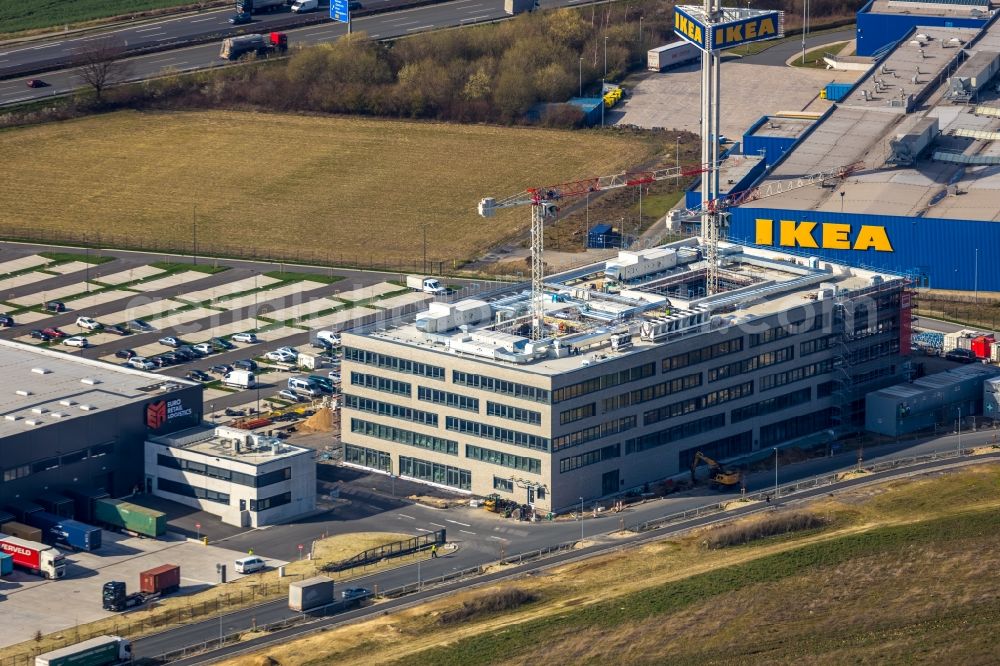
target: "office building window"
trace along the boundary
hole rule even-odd
[[[360,434],[367,436],[434,451],[451,455],[458,455],[458,442],[416,432],[376,423],[360,419],[351,418],[351,431]]]
[[[402,373],[406,373],[441,380],[445,377],[444,368],[369,351],[348,347],[344,347],[344,360],[351,361],[374,367],[383,368]]]
[[[607,446],[585,453],[560,459],[559,465],[560,473],[565,473],[586,466],[599,463],[607,460],[620,457],[621,444],[615,444]]]
[[[647,363],[632,368],[596,377],[560,388],[553,391],[553,403],[572,399],[619,385],[648,378],[655,374],[655,363]]]
[[[391,458],[390,454],[374,449],[347,444],[344,445],[344,458],[345,462],[386,472],[392,474]]]
[[[491,392],[507,395],[513,397],[547,404],[550,400],[550,392],[546,389],[472,373],[452,371],[452,383]]]
[[[545,451],[549,451],[550,441],[546,438],[517,431],[450,416],[446,418],[446,429],[521,447]]]
[[[493,416],[499,417],[534,425],[539,425],[541,422],[541,414],[535,411],[488,401],[487,404],[487,414]]]
[[[344,394],[344,407],[379,415],[410,421],[434,427],[438,425],[438,416],[434,413],[394,404],[353,395]]]
[[[662,362],[662,374],[672,371],[706,362],[715,358],[742,351],[744,347],[743,337],[720,342],[698,349],[665,358]]]
[[[407,382],[391,379],[375,375],[357,372],[351,372],[351,384],[357,386],[397,395],[409,397],[411,394],[411,384]]]
[[[493,476],[493,489],[508,492],[513,492],[514,488],[514,484],[512,480],[506,479],[499,477]]]
[[[560,424],[563,425],[596,415],[596,403],[590,403],[588,404],[562,411],[559,416]]]
[[[471,471],[438,463],[400,455],[400,474],[419,480],[440,484],[464,490],[471,490]]]
[[[451,392],[419,386],[418,389],[418,400],[425,401],[469,411],[475,412],[479,412],[479,399]]]
[[[503,466],[518,470],[537,474],[541,474],[541,461],[538,459],[501,452],[486,448],[467,444],[466,447],[466,457],[472,459]]]
[[[178,495],[200,499],[228,505],[230,502],[230,494],[223,493],[203,488],[192,486],[186,483],[169,480],[161,477],[157,479],[157,486],[160,490]]]
[[[769,414],[794,406],[811,401],[811,387],[806,387],[801,389],[732,410],[731,415],[731,422],[734,423]]]
[[[672,418],[711,408],[724,403],[753,395],[753,381],[748,381],[698,396],[678,401],[644,413],[643,420],[644,425],[648,425]]]

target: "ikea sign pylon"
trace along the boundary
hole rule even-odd
[[[733,8],[724,8],[714,17],[709,17],[701,6],[675,5],[674,33],[694,44],[704,51],[713,51],[730,48],[751,42],[761,41],[783,37],[783,12],[777,11]]]

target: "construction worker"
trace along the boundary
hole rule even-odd
[[[437,544],[433,544],[431,550],[431,556],[432,558],[436,558],[438,557],[437,552]]]

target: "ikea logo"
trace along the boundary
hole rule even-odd
[[[745,22],[725,25],[714,28],[712,48],[719,48],[751,41],[767,39],[777,35],[777,29],[774,15],[763,17]]]
[[[675,10],[675,31],[689,40],[699,45],[704,45],[704,35],[702,26],[687,16]]]
[[[881,252],[894,252],[884,227],[869,225],[860,225],[855,233],[851,224],[839,223],[818,223],[809,221],[779,220],[777,227],[777,245],[781,247],[846,250],[873,250]],[[755,222],[755,244],[775,246],[775,227],[774,220],[757,218]]]

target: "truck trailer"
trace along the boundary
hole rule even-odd
[[[165,594],[177,591],[180,586],[180,566],[172,564],[166,564],[140,573],[140,592],[147,594]]]
[[[7,534],[25,540],[38,542],[42,542],[42,531],[38,528],[26,525],[16,521],[11,521],[0,524],[0,533]]]
[[[303,612],[334,603],[334,581],[327,577],[319,576],[290,584],[289,589],[289,609],[298,612]]]
[[[538,8],[538,4],[537,0],[505,0],[504,5],[505,13],[512,16],[521,13],[533,11]]]
[[[94,501],[94,519],[96,523],[141,536],[157,538],[163,535],[166,530],[166,515],[161,512],[143,507],[121,500],[107,498]]]
[[[223,40],[219,58],[234,61],[244,56],[252,53],[259,57],[266,57],[274,53],[284,53],[288,47],[288,41],[286,33],[280,32],[273,32],[266,34],[251,34],[228,38]]]
[[[52,580],[64,577],[66,569],[65,558],[58,550],[45,544],[26,540],[0,533],[0,551],[13,557],[13,565],[28,570],[31,574],[39,575]]]
[[[29,524],[42,530],[42,539],[44,543],[61,544],[80,551],[92,551],[101,547],[101,529],[75,520],[62,518],[53,514],[43,511],[34,513],[29,516]]]
[[[431,277],[408,275],[406,278],[406,286],[413,290],[436,295],[445,293],[446,289],[441,286],[437,278]]]
[[[682,40],[666,45],[651,49],[647,52],[647,70],[658,72],[700,60],[701,51],[695,44]]]
[[[239,13],[248,13],[252,14],[256,13],[277,11],[283,8],[286,4],[286,0],[237,0],[236,7]]]
[[[35,666],[113,666],[119,664],[131,663],[132,658],[132,649],[130,641],[124,638],[116,636],[101,636],[77,644],[39,655],[35,657]]]

